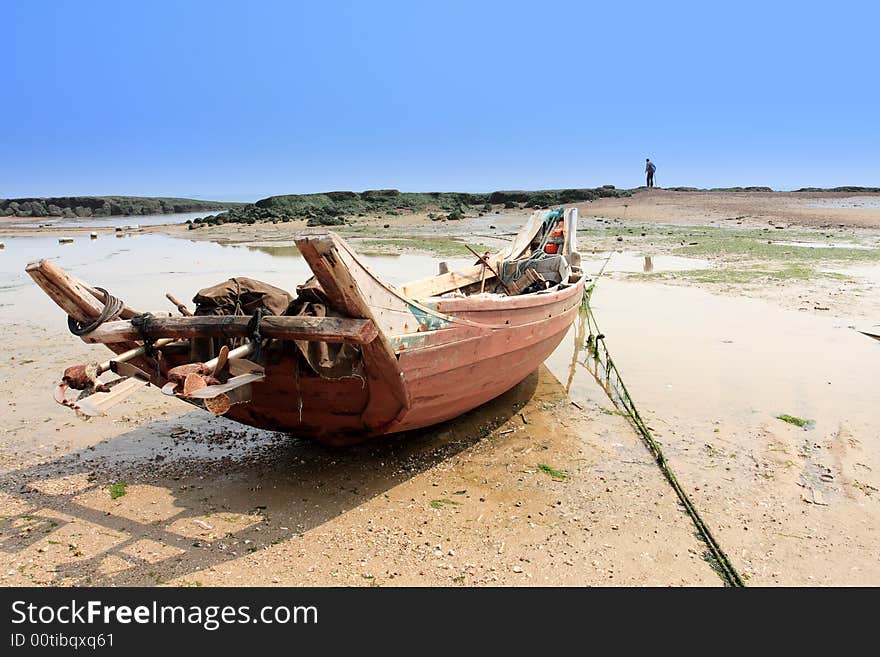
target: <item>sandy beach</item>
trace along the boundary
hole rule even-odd
[[[546,364],[507,394],[449,423],[334,451],[286,435],[248,429],[145,389],[102,417],[84,421],[50,399],[62,369],[103,355],[68,333],[63,315],[19,269],[42,249],[79,276],[145,308],[169,311],[165,291],[187,300],[201,287],[235,275],[251,275],[291,288],[307,274],[290,241],[303,222],[188,228],[185,224],[116,231],[114,227],[14,227],[12,217],[0,220],[4,277],[0,291],[0,346],[4,353],[0,449],[0,585],[266,585],[375,586],[412,585],[721,585],[689,518],[633,429],[592,378],[576,325]],[[592,306],[627,384],[688,492],[748,585],[880,585],[880,441],[874,375],[880,366],[880,343],[852,329],[880,325],[880,195],[829,193],[675,192],[657,189],[580,205],[579,240],[587,271],[599,274]],[[433,221],[425,214],[358,217],[338,231],[385,276],[416,277],[433,273],[439,260],[465,261],[464,243],[489,249],[501,246],[528,216],[529,210],[496,208],[458,221]],[[784,413],[810,420],[806,430],[776,418]],[[67,234],[76,240],[67,252],[56,239]]]

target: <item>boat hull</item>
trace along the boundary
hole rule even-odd
[[[315,276],[284,316],[244,318],[238,316],[166,318],[149,317],[123,304],[119,321],[99,321],[82,339],[106,344],[140,379],[201,408],[247,425],[339,445],[432,425],[458,416],[506,392],[533,372],[556,348],[576,317],[588,280],[579,267],[580,257],[576,249],[577,211],[572,210],[535,213],[506,250],[479,258],[475,265],[396,287],[376,277],[341,237],[323,229],[310,229],[297,234],[294,241]],[[29,264],[26,271],[71,318],[88,325],[101,316],[111,297],[44,260]],[[496,279],[502,263],[540,261],[546,268],[551,289],[524,294],[511,294],[507,284]],[[533,257],[532,246],[550,221],[563,222],[566,241],[556,262]],[[197,339],[244,340],[235,350],[199,353]],[[68,384],[79,390],[84,383],[67,372],[56,390],[56,401],[78,408],[63,397]],[[85,411],[95,414],[124,398],[111,392],[98,392],[105,396]],[[102,372],[112,368],[113,360],[92,367],[78,366],[67,370]],[[160,354],[147,357],[147,349],[161,344]],[[331,344],[349,344],[345,351],[330,351]],[[502,285],[508,294],[491,292]]]
[[[231,408],[226,417],[248,425],[278,430],[333,445],[351,444],[367,438],[425,427],[454,418],[499,396],[520,382],[541,365],[558,346],[576,317],[587,279],[583,278],[562,290],[525,297],[494,299],[471,298],[437,303],[437,309],[462,322],[440,330],[414,334],[397,343],[397,357],[410,397],[410,407],[392,422],[379,427],[366,426],[361,415],[372,394],[384,394],[360,378],[325,379],[301,377],[291,385],[291,364],[285,360],[267,368],[267,381],[255,385],[251,403]]]

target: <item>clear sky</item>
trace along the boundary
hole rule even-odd
[[[254,199],[273,194],[392,187],[406,191],[524,189],[642,184],[645,156],[656,161],[658,186],[768,185],[778,189],[806,186],[880,185],[880,10],[877,2],[614,2],[556,1],[328,2],[163,2],[0,0],[2,47],[0,61],[0,197],[102,194],[186,196],[223,199]]]

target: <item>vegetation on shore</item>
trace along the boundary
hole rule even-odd
[[[453,238],[443,238],[421,237],[410,237],[379,239],[359,239],[354,242],[359,252],[366,254],[389,254],[421,252],[426,252],[438,257],[452,257],[469,258],[472,254],[468,251],[464,241]],[[473,242],[466,243],[479,253],[488,252],[493,252],[497,249],[487,245]]]
[[[596,188],[526,191],[500,191],[478,194],[451,192],[410,193],[392,189],[359,192],[341,191],[313,194],[273,196],[248,205],[196,219],[193,223],[193,227],[203,224],[278,222],[305,220],[311,225],[341,225],[354,216],[383,215],[391,216],[431,210],[435,218],[452,220],[464,218],[466,212],[486,213],[499,206],[506,208],[548,208],[559,205],[593,200],[601,198],[631,196],[631,192],[607,185]]]
[[[649,255],[672,255],[705,260],[711,264],[711,268],[643,273],[629,273],[626,277],[641,280],[717,284],[721,285],[778,284],[791,280],[852,281],[854,276],[846,273],[846,268],[855,265],[874,265],[880,262],[880,233],[873,231],[791,229],[696,226],[626,222],[598,217],[583,217],[578,234],[582,251],[588,247],[600,252],[612,250],[627,250]]]
[[[195,212],[239,208],[242,204],[179,198],[115,196],[76,196],[70,197],[0,199],[0,216],[35,217],[63,217],[136,216]]]
[[[809,429],[815,425],[814,421],[787,414],[781,414],[776,416],[776,418],[785,422],[791,424],[800,428]]]

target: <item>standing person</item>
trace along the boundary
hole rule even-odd
[[[654,184],[653,183],[654,173],[657,167],[651,162],[649,158],[646,158],[645,173],[646,171],[646,184],[648,188],[653,188]]]

